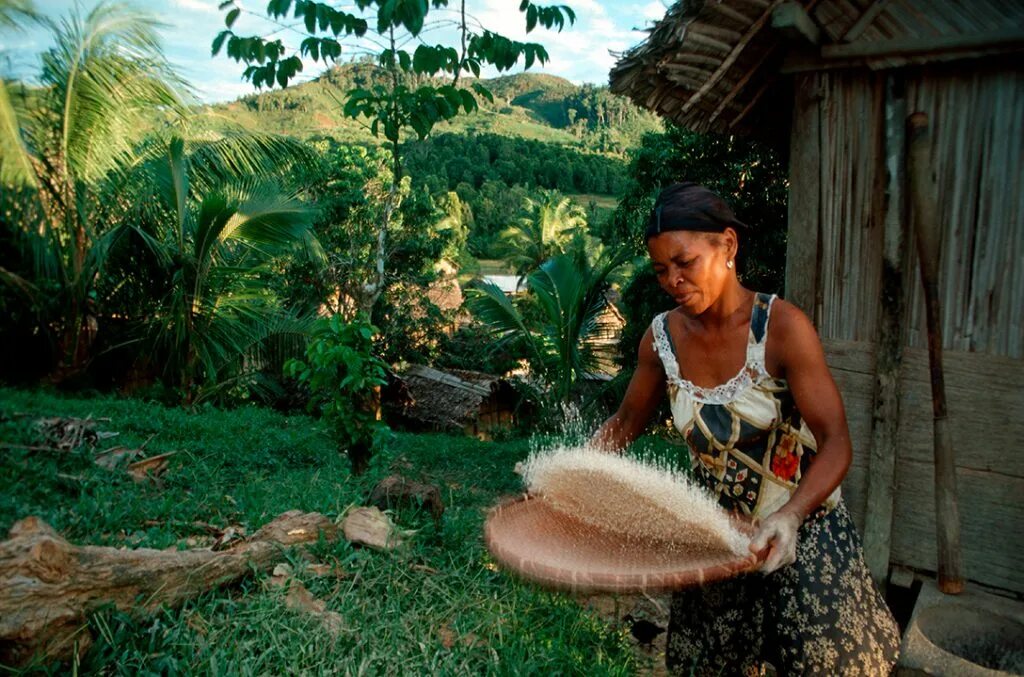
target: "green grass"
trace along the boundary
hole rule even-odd
[[[215,589],[179,608],[138,616],[107,609],[95,613],[90,624],[96,641],[77,668],[82,673],[131,674],[225,673],[230,674],[332,673],[353,674],[631,674],[639,667],[627,636],[566,596],[544,592],[516,580],[496,568],[481,543],[484,510],[503,495],[519,491],[519,478],[511,470],[530,450],[527,440],[494,443],[438,434],[398,434],[387,451],[377,454],[366,476],[354,478],[317,421],[304,416],[290,416],[254,407],[193,413],[136,400],[67,398],[42,392],[0,389],[0,530],[28,515],[39,515],[75,543],[157,548],[186,547],[197,535],[194,520],[221,526],[240,523],[250,533],[285,510],[318,511],[336,519],[351,505],[364,503],[374,483],[392,471],[440,486],[447,509],[439,525],[420,511],[400,510],[393,516],[401,528],[416,530],[407,548],[389,554],[357,549],[343,541],[313,548],[317,560],[339,566],[347,576],[316,578],[300,575],[309,590],[345,619],[345,631],[333,639],[311,618],[285,609],[281,591],[267,588],[265,574],[255,574],[231,587]],[[90,449],[60,453],[19,449],[14,445],[40,445],[32,420],[54,415],[110,417],[97,428],[121,433],[97,446],[137,446],[154,434],[146,452],[178,451],[160,485],[132,483],[124,474],[95,467]],[[37,666],[62,672],[67,666]]]

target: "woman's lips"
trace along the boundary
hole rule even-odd
[[[684,304],[691,300],[696,296],[696,292],[688,292],[678,293],[674,295],[675,301],[680,304]]]

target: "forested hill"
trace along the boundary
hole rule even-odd
[[[481,111],[437,126],[434,133],[488,133],[563,144],[601,153],[622,154],[637,145],[645,132],[662,130],[661,120],[621,97],[611,94],[607,88],[590,85],[579,86],[556,76],[526,73],[482,80],[494,96],[494,103],[481,101]],[[221,116],[249,127],[301,136],[328,135],[343,140],[370,140],[361,123],[345,118],[341,111],[345,94],[350,88],[370,85],[374,79],[373,66],[358,63],[334,67],[316,80],[284,89],[254,93],[231,103],[214,105],[207,110],[214,116]]]

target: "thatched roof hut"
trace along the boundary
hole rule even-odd
[[[993,524],[1024,524],[1024,453],[1005,441],[1024,439],[1024,194],[1019,188],[1024,174],[1024,3],[1020,0],[805,0],[796,3],[773,0],[685,0],[673,6],[644,43],[627,52],[611,73],[611,89],[693,130],[788,139],[790,181],[786,296],[813,317],[844,398],[854,443],[854,463],[842,490],[865,536],[866,551],[877,576],[884,577],[890,566],[936,571],[932,420],[923,295],[911,233],[918,215],[908,201],[905,119],[916,111],[927,115],[931,132],[929,147],[941,237],[939,276],[946,384],[955,438],[964,559],[969,579],[1018,593],[1024,592],[1024,540],[991,538]]]
[[[521,398],[508,380],[498,376],[465,370],[443,371],[422,365],[409,365],[398,377],[398,381],[386,390],[384,405],[390,418],[414,430],[462,430],[467,434],[487,439],[495,428],[511,428],[516,424]]]

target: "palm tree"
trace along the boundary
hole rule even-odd
[[[195,303],[178,305],[192,319],[174,326],[182,340],[176,344],[183,355],[180,380],[190,384],[197,371],[201,322],[191,322],[205,312],[204,297],[212,288],[229,289],[211,280],[228,274],[227,260],[241,279],[250,274],[243,266],[257,264],[254,252],[307,232],[309,221],[293,201],[270,194],[256,200],[256,186],[231,186],[238,176],[267,176],[304,157],[301,143],[264,135],[230,133],[190,140],[192,125],[186,115],[187,87],[162,57],[153,17],[127,5],[103,1],[84,17],[75,11],[62,21],[44,20],[54,34],[55,46],[42,56],[41,88],[0,88],[0,181],[7,186],[0,209],[14,216],[21,261],[17,270],[0,269],[0,281],[28,297],[39,316],[40,332],[49,337],[56,357],[56,380],[80,370],[88,363],[101,309],[109,294],[125,293],[134,278],[136,297],[145,288],[166,301],[166,292],[127,268],[117,284],[106,284],[105,268],[112,255],[147,261],[158,269],[170,260],[195,262],[194,275],[183,272],[174,279],[182,298]],[[217,306],[223,309],[247,296],[236,289]],[[272,242],[255,231],[272,229],[278,237]],[[166,121],[156,127],[158,115]]]
[[[311,230],[313,212],[294,197],[282,193],[273,185],[252,181],[232,182],[216,186],[202,185],[199,193],[191,181],[196,173],[207,184],[211,177],[190,170],[197,159],[207,159],[210,149],[201,144],[189,154],[182,138],[172,137],[164,155],[148,166],[150,182],[156,189],[131,218],[111,233],[117,242],[136,252],[140,242],[149,253],[148,265],[134,257],[116,283],[137,289],[148,287],[149,307],[143,308],[135,323],[149,354],[165,359],[164,379],[183,389],[189,402],[199,386],[222,388],[254,371],[266,357],[259,353],[289,337],[302,343],[312,320],[288,314],[265,284],[265,275],[275,261],[300,249],[317,258],[323,257]],[[301,352],[301,345],[295,345],[290,352]]]
[[[541,200],[525,199],[524,215],[513,225],[503,231],[500,236],[506,260],[521,278],[548,259],[562,252],[575,233],[586,227],[586,211],[569,198],[561,195],[555,191],[544,191]]]
[[[17,190],[6,207],[20,218],[22,242],[30,253],[28,269],[35,285],[49,292],[36,298],[45,318],[44,327],[56,342],[62,372],[80,367],[96,325],[91,295],[103,260],[103,233],[96,227],[125,201],[124,197],[112,204],[97,201],[91,187],[101,181],[120,183],[131,164],[137,133],[155,109],[162,107],[173,113],[182,111],[184,85],[162,57],[156,35],[156,22],[148,15],[126,5],[102,2],[83,18],[75,11],[61,22],[40,18],[53,31],[55,46],[42,56],[41,89],[21,88],[17,97],[8,86],[0,97],[0,146],[3,150],[0,179]]]
[[[609,303],[605,295],[610,276],[628,257],[625,249],[611,252],[601,249],[591,259],[583,246],[577,246],[569,252],[552,257],[527,276],[527,285],[538,306],[540,321],[532,324],[514,302],[494,284],[485,282],[472,291],[470,307],[474,314],[488,326],[499,343],[518,342],[525,352],[532,370],[548,387],[555,400],[563,404],[571,402],[574,384],[602,361],[611,358],[607,353],[615,347],[597,340],[602,329],[599,318]]]

